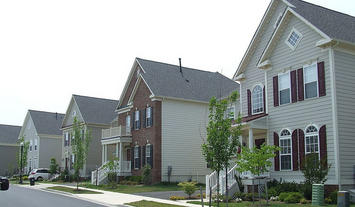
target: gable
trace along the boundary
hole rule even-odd
[[[122,107],[124,107],[128,105],[128,102],[135,86],[138,79],[137,71],[142,71],[139,65],[137,63],[136,65],[136,60],[133,67],[131,70],[129,77],[128,77],[124,91],[122,92],[119,104],[119,108]]]
[[[18,138],[24,137],[25,140],[28,141],[33,138],[37,137],[37,131],[34,123],[31,116],[30,117],[30,112],[27,112],[27,114],[25,120],[23,124]]]
[[[73,115],[75,114],[79,122],[84,122],[84,120],[82,116],[78,106],[73,97],[72,96],[70,103],[66,112],[65,117],[63,121],[62,128],[73,125],[74,117]]]

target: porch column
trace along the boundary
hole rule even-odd
[[[104,145],[104,162],[108,161],[107,160],[107,145]]]
[[[239,141],[242,148],[243,145],[243,140],[242,136],[239,136]]]
[[[253,132],[252,128],[249,128],[249,149],[252,149],[254,145]]]
[[[119,158],[119,147],[117,142],[116,145],[116,158]]]
[[[105,162],[105,147],[104,146],[106,145],[102,144],[102,166]]]
[[[121,145],[123,145],[121,141],[119,147],[120,147],[119,152],[120,153],[119,158],[119,167],[120,171],[124,169],[123,166],[123,146]]]

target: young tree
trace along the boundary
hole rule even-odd
[[[117,187],[117,171],[119,168],[119,160],[118,158],[114,158],[114,159],[107,162],[103,167],[103,168],[107,170],[106,175],[108,179],[109,184],[111,187],[113,189]]]
[[[30,143],[28,141],[24,141],[24,137],[23,136],[16,142],[20,145],[19,150],[19,152],[17,154],[16,159],[17,157],[17,162],[20,173],[21,176],[23,172],[23,167],[24,169],[27,165],[27,162],[29,146]],[[22,177],[19,179],[21,179],[20,182],[22,182]]]
[[[301,170],[304,175],[306,182],[306,184],[312,185],[313,184],[320,184],[318,183],[324,184],[327,180],[326,176],[327,176],[330,166],[327,165],[327,160],[325,159],[319,160],[318,154],[316,153],[311,153],[306,156],[305,162]]]
[[[212,170],[216,171],[217,175],[217,195],[219,195],[219,179],[220,171],[229,166],[229,162],[233,156],[237,154],[237,148],[240,144],[238,138],[240,134],[240,127],[232,128],[232,120],[227,112],[228,104],[234,103],[238,97],[238,92],[234,91],[228,98],[219,100],[213,96],[209,103],[209,120],[207,128],[207,139],[202,145],[202,152],[209,166]],[[217,206],[219,206],[219,199],[217,199]],[[238,118],[239,123],[241,118]]]
[[[51,158],[50,163],[50,167],[49,171],[51,175],[53,175],[57,173],[58,171],[58,166],[60,166],[56,163],[56,159],[55,158]]]
[[[73,126],[72,125],[73,131],[73,137],[72,150],[74,157],[74,161],[73,165],[74,169],[74,176],[77,183],[77,190],[79,190],[78,188],[80,180],[80,170],[82,170],[87,158],[87,155],[91,138],[91,133],[83,127],[76,117],[74,117]]]

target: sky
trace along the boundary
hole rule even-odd
[[[72,94],[76,94],[111,99],[119,99],[135,57],[159,61],[178,65],[178,57],[182,58],[182,66],[222,73],[231,79],[235,72],[270,2],[269,0],[250,0],[246,1],[226,0],[215,1],[207,0],[134,0],[127,1],[111,0],[100,1],[86,0],[63,0],[59,1],[45,0],[0,0],[0,124],[22,125],[28,109],[65,113]],[[307,0],[313,3],[355,16],[355,2],[351,0]]]

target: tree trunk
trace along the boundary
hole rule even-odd
[[[220,171],[217,171],[217,207],[219,207],[219,190],[220,186],[219,179]]]
[[[225,173],[226,177],[226,186],[225,184],[226,188],[226,207],[228,207],[229,194],[228,185],[228,169],[226,166],[226,175]]]

